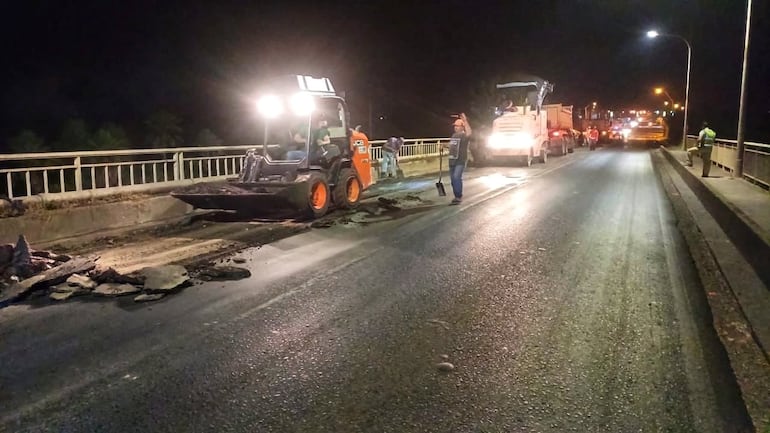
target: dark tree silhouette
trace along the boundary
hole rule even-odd
[[[147,145],[153,148],[171,148],[179,146],[183,143],[183,131],[181,118],[167,111],[160,111],[153,114],[145,123],[147,130]]]

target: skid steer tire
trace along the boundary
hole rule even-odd
[[[323,175],[317,174],[311,174],[308,179],[304,188],[302,188],[302,192],[298,198],[298,208],[304,217],[311,219],[319,218],[325,215],[328,211],[331,200],[330,188],[326,179]]]
[[[353,209],[357,207],[360,201],[363,190],[361,183],[353,169],[349,168],[344,168],[340,170],[338,180],[332,192],[333,202],[338,209]]]

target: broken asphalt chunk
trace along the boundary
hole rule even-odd
[[[14,246],[11,244],[4,244],[0,246],[0,268],[4,267],[11,264],[13,259],[14,253]]]
[[[160,299],[164,297],[166,295],[163,293],[157,293],[155,294],[141,294],[135,297],[134,300],[136,302],[144,302],[155,301]]]
[[[396,206],[397,200],[384,197],[379,197],[378,200],[379,205],[384,208],[388,210],[394,211],[401,210],[400,206]]]
[[[72,274],[68,279],[67,277],[66,283],[71,286],[75,286],[89,291],[94,289],[97,287],[97,283],[90,278],[84,275],[78,274]]]
[[[0,295],[0,307],[5,306],[28,295],[31,291],[63,283],[71,274],[87,272],[96,267],[95,259],[81,258],[76,258],[34,276],[15,283]]]
[[[251,276],[251,272],[247,269],[233,266],[218,266],[214,267],[210,267],[200,270],[199,275],[201,279],[212,280],[237,280],[247,278]]]
[[[56,291],[51,293],[50,292],[49,296],[52,300],[61,301],[68,299],[76,294],[75,293],[75,292],[70,291],[62,292]]]
[[[12,266],[16,269],[17,274],[22,277],[27,278],[33,275],[32,264],[29,244],[28,243],[24,235],[19,235],[18,240],[13,252]]]
[[[109,283],[118,283],[125,284],[144,285],[144,277],[140,275],[130,274],[126,274],[126,275],[118,273],[114,268],[110,267],[106,269],[102,268],[97,268],[90,273],[90,277],[98,284]]]
[[[94,290],[93,293],[98,295],[107,296],[120,296],[138,293],[141,291],[141,288],[130,284],[108,283],[98,285]]]
[[[187,271],[183,266],[175,265],[164,265],[166,266],[148,267],[141,270],[139,273],[145,277],[144,286],[145,290],[152,292],[154,291],[167,292],[172,291],[177,288],[188,282],[190,278]]]

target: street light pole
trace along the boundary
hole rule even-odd
[[[686,139],[687,141],[688,120],[689,100],[690,79],[691,65],[691,56],[692,48],[689,42],[684,38],[680,37],[686,44],[688,49],[687,60],[687,73],[685,95],[685,100],[684,113],[682,147],[685,151],[687,148]]]
[[[680,35],[664,33],[659,33],[656,31],[652,30],[647,32],[647,37],[651,38],[655,38],[659,36],[663,36],[677,38],[683,41],[686,45],[688,50],[687,53],[687,71],[686,80],[685,99],[683,128],[682,147],[686,150],[686,144],[688,124],[689,96],[690,83],[691,67],[692,47],[689,41]]]
[[[588,114],[588,107],[592,106],[592,114],[597,105],[597,102],[592,102],[592,103],[585,106],[584,109],[584,113],[585,119],[586,121],[590,120]]]
[[[750,37],[750,26],[752,6],[752,0],[748,0],[745,33],[744,52],[741,83],[740,93],[739,114],[737,136],[737,152],[735,172],[735,177],[742,178],[743,174],[743,163],[745,131],[745,110],[746,88],[748,61]]]

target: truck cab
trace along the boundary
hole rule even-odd
[[[543,102],[545,98],[553,89],[553,85],[542,79],[533,79],[496,84],[499,103],[495,110],[496,117],[493,121],[490,133],[487,139],[480,143],[474,156],[483,164],[492,164],[515,160],[529,167],[535,159],[543,164],[547,161],[549,142],[549,135],[546,112],[543,108]]]

